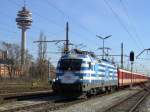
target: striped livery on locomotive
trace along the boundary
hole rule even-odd
[[[69,53],[62,56],[59,61],[57,66],[56,77],[52,87],[55,92],[62,94],[67,94],[72,95],[72,94],[76,95],[87,94],[85,95],[92,94],[97,94],[98,92],[105,91],[110,91],[118,87],[118,83],[117,68],[115,65],[105,60],[101,60],[97,59],[95,55],[92,52],[82,51],[75,49]]]

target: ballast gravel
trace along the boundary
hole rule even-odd
[[[134,89],[129,90],[131,89],[124,90],[117,92],[104,96],[92,99],[78,104],[75,104],[66,108],[60,109],[61,110],[52,111],[48,111],[51,112],[101,112],[105,111],[105,110],[119,101],[120,101],[130,96],[131,95],[132,95],[139,91],[140,88],[132,88]]]
[[[144,102],[140,103],[142,104],[138,106],[140,107],[134,112],[150,112],[150,95],[144,100]]]

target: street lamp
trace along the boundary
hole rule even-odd
[[[98,35],[96,35],[97,37],[103,40],[103,51],[102,60],[104,57],[104,40],[112,36],[113,35],[105,36],[107,37],[102,37]]]

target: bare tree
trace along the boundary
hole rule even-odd
[[[38,47],[38,63],[37,61],[38,67],[37,65],[38,70],[37,68],[38,72],[37,74],[38,76],[36,77],[39,77],[41,81],[42,80],[47,80],[48,76],[48,62],[46,58],[47,56],[47,43],[43,42],[39,42]],[[39,41],[46,41],[46,35],[45,37],[43,33],[40,33]]]
[[[7,57],[9,60],[9,64],[7,64],[7,66],[10,78],[13,78],[15,75],[15,69],[18,64],[20,56],[20,49],[18,45],[17,44],[13,44],[4,42],[1,43],[1,48],[6,51],[7,51]]]
[[[38,60],[41,60],[39,61],[44,60],[45,60],[47,55],[46,56],[47,47],[47,43],[45,42],[39,42],[38,47]],[[40,34],[39,41],[46,41],[46,36],[43,35],[45,34],[41,32]]]
[[[0,43],[0,48],[4,50],[5,51],[7,51],[7,57],[8,59],[6,60],[9,60],[9,63],[7,63],[7,66],[10,78],[12,78],[16,76],[17,75],[21,75],[21,71],[20,74],[17,72],[15,71],[19,71],[20,67],[20,58],[21,60],[20,53],[20,46],[18,44],[14,44],[3,42]],[[32,55],[29,54],[27,50],[26,53],[26,63],[27,61],[26,65],[28,65],[27,68],[28,66],[29,68],[29,64],[32,60]]]

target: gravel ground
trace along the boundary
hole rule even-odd
[[[116,103],[116,102],[124,99],[130,95],[131,95],[137,92],[138,90],[139,92],[139,88],[134,88],[136,89],[129,90],[125,90],[114,93],[110,95],[108,95],[94,99],[89,100],[85,102],[79,103],[81,104],[76,104],[60,110],[54,111],[52,112],[102,112],[104,111],[109,107]]]
[[[14,109],[18,107],[30,106],[33,105],[43,103],[47,101],[35,101],[37,102],[33,101],[17,101],[19,102],[5,104],[5,105],[0,106],[0,111],[6,111],[10,109]]]
[[[3,111],[7,111],[11,109],[14,109],[27,106],[32,106],[38,104],[42,104],[48,102],[52,102],[56,100],[54,99],[59,99],[59,97],[57,96],[52,96],[46,97],[48,96],[44,97],[41,97],[37,98],[29,99],[22,101],[15,101],[4,104],[1,104],[0,107],[0,112]],[[22,110],[19,112],[24,112]],[[27,110],[26,112],[28,112]]]
[[[150,94],[145,100],[142,104],[141,102],[141,104],[137,110],[135,111],[138,112],[150,112]]]
[[[62,110],[52,111],[55,112],[102,112],[110,106],[117,102],[117,101],[121,101],[119,100],[124,99],[130,95],[131,95],[137,92],[138,90],[139,92],[139,88],[135,88],[131,90],[124,90],[108,95],[96,98],[91,99],[87,101],[73,105],[66,108],[60,109]],[[10,109],[8,108],[13,108],[32,105],[41,103],[52,100],[53,99],[57,99],[55,98],[46,99],[48,98],[44,99],[40,99],[25,101],[20,101],[4,104],[6,105],[0,105],[0,111]],[[33,112],[38,111],[42,112],[44,111],[40,111],[43,109],[39,107],[39,108],[30,109],[26,110],[23,111],[23,110],[17,112]],[[51,106],[50,104],[49,106]]]

